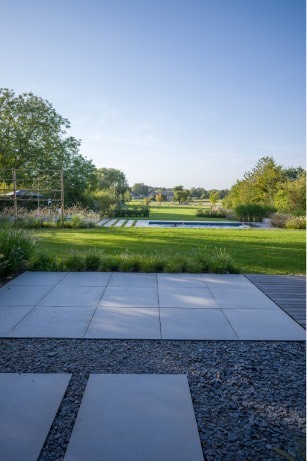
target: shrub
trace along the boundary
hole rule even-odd
[[[8,266],[9,265],[9,261],[7,260],[5,260],[4,255],[0,254],[0,273],[1,275]]]
[[[234,210],[237,217],[240,221],[252,222],[257,221],[262,221],[263,218],[267,217],[276,210],[274,207],[256,204],[257,203],[249,203],[247,204],[241,204],[236,206]]]
[[[100,269],[101,265],[101,260],[103,255],[103,251],[98,251],[95,249],[90,251],[89,252],[89,253],[85,255],[84,262],[84,266],[85,270],[90,271],[97,271]]]
[[[114,212],[113,216],[116,217],[128,218],[133,217],[149,217],[149,207],[147,206],[133,206],[131,207],[119,207],[114,210]]]
[[[286,229],[306,229],[306,217],[292,216],[287,220],[285,225]]]
[[[38,253],[32,258],[31,259],[28,265],[28,269],[29,269],[33,271],[59,271],[63,270],[63,265],[58,259],[53,256],[48,255],[44,253]]]
[[[288,220],[291,219],[291,215],[282,213],[274,213],[270,215],[270,217],[272,226],[279,228],[285,228]]]
[[[85,263],[84,258],[83,256],[76,253],[68,256],[63,260],[64,269],[68,271],[74,271],[78,272],[79,271],[83,271],[85,268]]]
[[[198,209],[195,215],[198,217],[203,217],[220,218],[224,218],[226,217],[226,213],[225,210],[220,209],[218,210],[202,209]]]
[[[10,225],[6,225],[0,229],[0,252],[3,258],[3,261],[6,261],[5,267],[2,268],[2,274],[7,275],[16,273],[24,268],[26,263],[34,253],[36,242],[33,236],[23,229],[18,229]]]
[[[209,272],[217,273],[221,274],[228,273],[239,273],[239,272],[238,268],[236,268],[229,254],[226,253],[225,249],[219,248],[215,248],[214,252],[209,256],[208,262],[208,266]]]

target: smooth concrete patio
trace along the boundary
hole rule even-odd
[[[167,339],[196,340],[284,340],[288,341],[305,340],[305,330],[282,310],[247,278],[243,275],[231,274],[224,275],[210,274],[164,274],[80,272],[76,273],[42,272],[26,272],[0,288],[0,333],[1,337],[30,338],[39,337],[60,338]]]

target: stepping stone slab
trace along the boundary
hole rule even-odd
[[[99,307],[96,311],[84,337],[87,338],[98,338],[103,339],[107,338],[112,339],[161,339],[160,329],[159,312],[159,308],[113,308]]]
[[[138,220],[135,225],[135,227],[148,227],[149,221],[147,220]]]
[[[115,225],[115,227],[121,227],[126,220],[119,220]]]
[[[91,374],[89,379],[64,460],[65,461],[117,461],[121,460],[130,461],[203,461],[203,455],[201,447],[187,379],[185,375],[95,375]]]
[[[50,429],[51,425],[59,407],[71,377],[71,374],[25,374],[3,373],[0,376],[0,456],[3,461],[33,461],[37,459]]]
[[[103,226],[108,220],[109,219],[104,219],[102,220],[97,222],[97,226]]]
[[[104,226],[105,227],[109,227],[113,226],[116,221],[117,223],[117,219],[112,219],[108,221]]]
[[[126,227],[131,227],[133,224],[135,220],[128,220],[125,226]]]

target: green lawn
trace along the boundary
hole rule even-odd
[[[224,248],[231,257],[242,273],[293,274],[305,274],[305,230],[273,230],[253,229],[247,230],[215,229],[182,229],[130,228],[100,228],[79,230],[67,229],[47,229],[34,231],[38,238],[38,249],[48,254],[59,256],[74,252],[85,252],[92,248],[103,249],[105,254],[110,255],[128,250],[137,254],[141,254],[159,251],[170,256],[188,254],[196,250],[206,253],[212,251],[215,247]]]

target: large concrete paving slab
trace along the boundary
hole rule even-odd
[[[4,461],[35,461],[38,457],[50,429],[51,425],[59,407],[69,382],[71,374],[24,374],[2,373],[0,379],[0,459]]]
[[[109,272],[69,272],[59,283],[60,286],[87,286],[92,287],[107,286],[113,273]]]
[[[55,285],[61,281],[67,274],[67,272],[53,272],[35,271],[33,272],[27,271],[15,278],[7,284],[8,286],[13,285],[28,285],[33,286],[44,285],[48,286],[49,285]]]
[[[217,308],[219,307],[216,301],[209,290],[209,289],[204,287],[202,288],[197,287],[193,288],[176,288],[168,286],[159,288],[159,304],[160,308],[176,307],[183,308],[196,309],[203,308],[201,309],[210,308]]]
[[[195,274],[168,274],[161,273],[157,274],[158,286],[161,287],[170,287],[175,289],[180,288],[189,288],[201,287],[205,288],[206,286],[203,279],[201,275]]]
[[[33,306],[0,306],[0,336],[4,336],[22,320],[33,308]]]
[[[279,309],[279,307],[263,293],[255,287],[249,288],[232,288],[231,290],[226,288],[210,288],[210,290],[220,308],[223,309],[241,308],[248,309]]]
[[[244,275],[240,274],[202,274],[202,278],[206,284],[210,288],[251,288],[255,285],[249,281]]]
[[[92,318],[95,310],[95,306],[35,306],[27,316],[6,334],[6,337],[14,337],[33,338],[37,337],[56,338],[78,338],[83,337]]]
[[[170,308],[160,309],[160,318],[162,339],[195,340],[236,340],[238,338],[230,324],[220,309],[192,309]]]
[[[223,311],[239,338],[241,340],[255,340],[304,341],[306,332],[301,326],[279,308],[277,309],[224,309]]]
[[[71,287],[62,285],[56,285],[48,294],[39,304],[45,306],[85,306],[96,307],[101,299],[103,294],[105,290],[105,287],[87,286],[75,286]]]
[[[119,308],[99,307],[96,311],[93,317],[84,337],[89,338],[129,339],[161,339],[159,315],[159,308]]]
[[[50,292],[53,287],[51,286],[31,286],[9,285],[5,285],[0,288],[0,306],[20,306],[25,305],[32,306],[43,300],[44,297]]]
[[[182,375],[90,375],[70,441],[64,460],[69,461],[168,461],[203,461],[203,456],[188,384],[186,376]]]
[[[157,287],[157,278],[156,274],[148,273],[113,273],[108,286],[111,287]]]
[[[114,307],[158,307],[158,295],[157,288],[149,287],[140,287],[130,286],[128,287],[107,287],[104,293],[101,301],[99,306]]]

